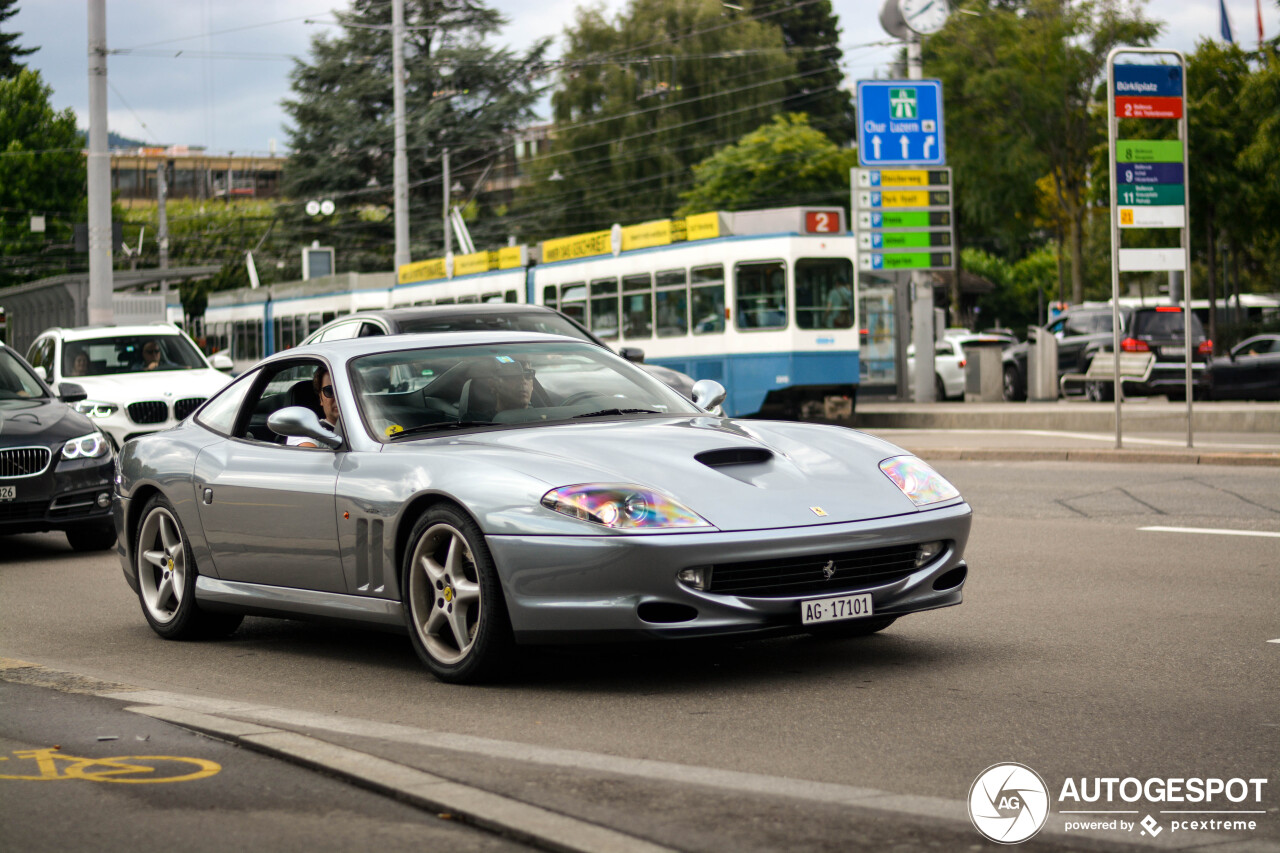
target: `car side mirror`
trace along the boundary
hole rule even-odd
[[[86,390],[79,384],[65,381],[59,384],[58,393],[58,398],[63,402],[68,404],[78,402],[87,399],[88,395]]]
[[[638,347],[622,347],[618,353],[627,361],[639,364],[645,362],[645,353],[643,349]]]
[[[49,378],[48,372],[44,366],[36,366],[32,369],[40,379],[47,382]]]
[[[278,435],[303,437],[312,439],[320,446],[336,449],[342,445],[341,435],[321,425],[319,418],[311,409],[303,406],[291,406],[276,411],[270,415],[267,422],[268,428]]]
[[[209,357],[210,366],[217,370],[227,372],[233,370],[234,366],[233,360],[225,352],[218,352]]]
[[[695,382],[692,391],[693,402],[700,407],[709,411],[719,406],[725,399],[727,395],[726,389],[717,381],[710,379],[702,379]]]

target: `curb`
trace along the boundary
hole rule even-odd
[[[907,448],[923,459],[974,461],[1039,461],[1062,462],[1098,462],[1140,464],[1162,463],[1169,464],[1280,467],[1280,454],[1264,453],[1238,453],[1110,449],[1084,449],[1062,450],[971,448]]]

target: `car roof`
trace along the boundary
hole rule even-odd
[[[397,320],[404,320],[434,317],[461,316],[473,316],[479,314],[501,315],[505,314],[536,313],[559,314],[552,309],[541,305],[518,303],[452,303],[454,304],[423,306],[406,306],[394,308],[362,310],[331,321],[331,323],[371,316]]]
[[[48,329],[40,334],[56,333],[65,341],[79,341],[124,336],[167,335],[180,336],[184,333],[171,323],[158,322],[153,324],[113,325],[102,325],[71,328],[58,328]]]
[[[307,344],[287,350],[270,357],[270,361],[286,360],[292,356],[321,355],[343,361],[369,354],[404,350],[445,348],[459,346],[528,343],[573,343],[600,349],[589,341],[574,337],[534,332],[505,331],[480,331],[417,333],[361,337]]]

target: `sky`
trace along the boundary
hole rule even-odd
[[[279,103],[291,95],[288,76],[295,57],[307,59],[311,38],[332,29],[332,9],[346,6],[334,0],[107,0],[107,45],[112,54],[108,58],[108,126],[115,133],[151,144],[204,146],[212,152],[260,155],[287,151],[286,116]],[[18,0],[18,14],[4,23],[5,31],[22,33],[18,44],[41,49],[25,59],[52,88],[55,109],[72,108],[87,128],[87,0]],[[898,48],[880,28],[878,15],[882,0],[832,0],[841,24],[847,86],[860,79],[883,77]],[[560,39],[582,0],[489,0],[511,21],[495,42],[521,50],[543,35]],[[1148,0],[1146,16],[1166,22],[1164,33],[1154,46],[1191,52],[1199,39],[1219,35],[1218,0]],[[1225,0],[1237,42],[1246,48],[1257,47],[1255,0]],[[1280,31],[1280,8],[1274,0],[1263,0],[1263,31],[1268,39]],[[627,0],[597,0],[613,12],[623,9]]]

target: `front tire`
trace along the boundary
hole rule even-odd
[[[198,573],[187,536],[174,508],[163,495],[157,494],[144,506],[134,553],[139,598],[146,618],[152,629],[163,638],[177,640],[198,639],[226,635],[235,630],[243,620],[242,614],[211,613],[200,609],[194,596]]]
[[[448,683],[474,683],[489,680],[501,674],[511,663],[515,645],[501,587],[494,564],[478,525],[460,509],[445,504],[432,507],[417,521],[410,535],[402,579],[403,604],[415,652],[437,678]]]
[[[1006,401],[1018,401],[1024,398],[1024,393],[1016,366],[1010,364],[1006,364],[1003,369],[1003,396]]]
[[[1106,382],[1087,382],[1085,388],[1085,396],[1088,401],[1095,402],[1108,402],[1113,400],[1113,387],[1112,383]]]

